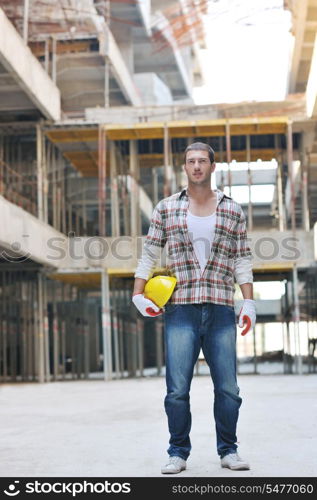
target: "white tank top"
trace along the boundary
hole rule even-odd
[[[187,214],[187,221],[188,233],[190,238],[193,245],[194,251],[197,258],[199,262],[202,273],[203,272],[207,263],[208,259],[210,255],[211,247],[214,239],[216,219],[216,212],[210,215],[206,216],[199,216],[193,215],[188,209]]]

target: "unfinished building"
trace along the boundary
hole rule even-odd
[[[192,88],[203,80],[198,50],[204,43],[203,17],[208,2],[176,1],[142,1],[44,0],[4,2],[0,2],[0,199],[2,219],[0,230],[0,381],[45,381],[94,377],[114,378],[161,374],[164,367],[163,324],[161,319],[142,318],[131,304],[133,276],[154,205],[160,200],[183,187],[182,152],[190,141],[200,139],[211,144],[217,155],[216,185],[235,196],[235,188],[244,186],[248,201],[243,203],[254,254],[254,281],[280,282],[285,288],[280,300],[257,300],[258,323],[253,334],[239,346],[239,354],[252,357],[252,371],[257,372],[257,362],[266,350],[264,324],[279,324],[283,372],[303,373],[316,371],[315,345],[317,334],[316,258],[317,164],[316,43],[317,1],[285,2],[285,7],[293,11],[294,49],[289,81],[289,96],[282,102],[195,106],[192,97]],[[268,185],[273,189],[271,199],[253,200]],[[164,271],[165,254],[156,272]]]

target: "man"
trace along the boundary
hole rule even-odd
[[[160,201],[155,208],[141,258],[135,273],[135,281],[132,300],[141,313],[145,316],[164,314],[165,330],[166,381],[167,389],[165,405],[170,435],[168,452],[170,461],[161,469],[162,474],[179,473],[186,468],[186,462],[191,450],[190,434],[191,420],[189,393],[194,367],[201,348],[209,367],[214,387],[214,413],[217,442],[217,452],[221,460],[221,466],[236,470],[250,469],[249,464],[237,454],[236,431],[239,409],[242,401],[236,379],[236,321],[234,307],[234,278],[240,286],[244,300],[239,316],[239,326],[247,325],[243,333],[255,326],[256,316],[253,294],[252,256],[247,240],[245,217],[241,206],[221,191],[211,189],[211,176],[215,169],[214,151],[208,144],[196,142],[185,149],[184,168],[188,181],[187,188]],[[178,279],[173,295],[163,311],[143,295],[145,284],[152,275],[161,251],[168,243],[168,272]]]

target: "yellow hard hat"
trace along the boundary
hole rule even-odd
[[[171,297],[177,281],[175,277],[159,275],[150,279],[146,284],[144,289],[144,293],[145,297],[151,300],[159,307],[163,307]]]

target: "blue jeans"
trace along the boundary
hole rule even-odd
[[[190,400],[189,393],[195,364],[201,348],[210,370],[214,388],[214,415],[216,428],[217,452],[221,458],[229,453],[235,452],[237,448],[236,428],[238,419],[239,410],[242,400],[239,396],[239,389],[236,376],[237,369],[236,350],[236,325],[234,307],[220,305],[212,303],[200,304],[166,304],[164,316],[165,330],[165,349],[167,394],[164,403],[167,416],[170,435],[168,454],[178,456],[186,460],[190,454],[191,446],[190,437],[191,423]]]

